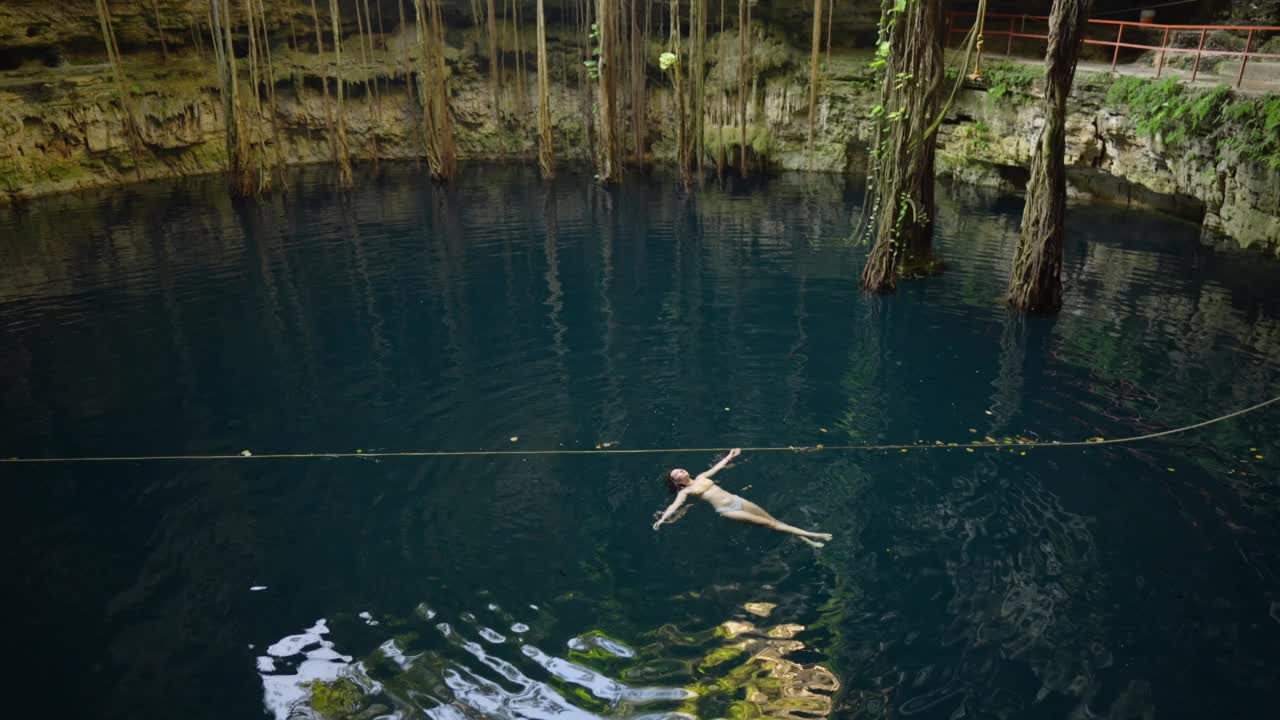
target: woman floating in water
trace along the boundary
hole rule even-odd
[[[807,531],[778,521],[759,506],[718,486],[711,478],[742,452],[736,447],[711,468],[694,478],[684,469],[673,469],[663,477],[672,493],[676,493],[676,498],[653,525],[655,531],[675,513],[690,495],[699,497],[711,504],[719,514],[728,519],[765,526],[771,529],[790,534],[815,547],[823,547],[823,543],[816,540],[831,540],[831,534]]]

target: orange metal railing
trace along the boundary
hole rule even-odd
[[[1255,58],[1280,59],[1280,54],[1253,51],[1253,40],[1263,33],[1274,32],[1280,33],[1280,26],[1184,25],[1175,25],[1143,22],[1091,19],[1087,22],[1091,28],[1115,28],[1115,40],[1100,40],[1087,37],[1082,41],[1086,44],[1113,47],[1111,70],[1115,70],[1121,48],[1159,51],[1156,73],[1157,79],[1162,74],[1167,53],[1187,53],[1196,55],[1190,80],[1196,81],[1202,56],[1225,56],[1238,57],[1242,60],[1235,86],[1240,88],[1249,59]],[[1048,16],[987,13],[982,35],[992,37],[1007,37],[1006,56],[1012,53],[1013,40],[1017,38],[1048,41]],[[1247,32],[1244,50],[1212,50],[1204,48],[1206,37],[1213,31]],[[952,35],[967,33],[977,13],[962,11],[950,11],[947,17],[947,45],[951,46]],[[1126,28],[1135,28],[1147,31],[1164,31],[1160,46],[1123,40]],[[1170,46],[1169,41],[1171,33],[1199,32],[1199,43],[1195,49]],[[1026,31],[1028,22],[1045,26],[1044,34]],[[1007,20],[1008,29],[995,29],[994,21]]]

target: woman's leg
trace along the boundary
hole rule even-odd
[[[763,518],[773,524],[770,526],[777,530],[803,537],[816,538],[826,540],[831,540],[831,535],[827,533],[819,533],[804,530],[779,521],[758,505],[750,501],[743,499],[743,510],[748,513],[754,514]]]
[[[794,535],[803,539],[812,538],[823,540],[831,540],[831,534],[810,532],[782,522],[777,520],[756,506],[755,507],[759,512],[753,512],[745,508],[751,503],[744,503],[744,510],[738,511],[729,511],[720,514],[729,519],[763,526],[781,532]]]

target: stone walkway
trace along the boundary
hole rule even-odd
[[[1280,94],[1280,61],[1263,61],[1251,59],[1246,67],[1244,80],[1238,91],[1252,95],[1272,93]],[[1195,83],[1195,87],[1211,87],[1225,83],[1234,89],[1240,68],[1240,60],[1229,58],[1218,63],[1215,68],[1200,67]],[[1147,62],[1139,61],[1117,64],[1115,74],[1155,78],[1157,69]],[[983,56],[984,61],[996,60],[1031,65],[1041,65],[1044,59],[1014,55],[1008,56],[998,53],[985,52]],[[1080,61],[1078,65],[1077,76],[1084,73],[1111,73],[1110,62]],[[1174,54],[1168,52],[1161,78],[1176,77],[1190,85],[1191,69],[1172,68],[1166,63]],[[1194,57],[1183,53],[1177,53],[1187,57]]]

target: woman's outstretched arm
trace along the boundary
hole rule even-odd
[[[652,526],[653,530],[657,531],[660,525],[667,521],[678,509],[685,501],[689,493],[687,490],[680,490],[677,494],[674,500],[662,514],[658,520]]]
[[[709,478],[713,476],[718,472],[723,469],[735,458],[741,454],[741,450],[737,447],[728,452],[724,458],[723,458],[713,466],[699,475],[698,477]]]

